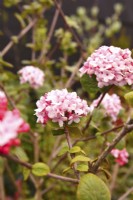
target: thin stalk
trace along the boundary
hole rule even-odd
[[[15,162],[16,163],[17,163],[29,169],[32,169],[32,165],[30,163],[24,162],[20,160],[16,157],[11,155],[0,154],[0,156],[4,157]],[[77,179],[75,179],[67,177],[61,176],[53,173],[49,173],[45,176],[49,177],[65,181],[69,182],[78,183],[79,183],[79,180]]]
[[[59,14],[59,10],[57,9],[56,9],[53,19],[53,21],[52,21],[50,29],[46,40],[44,41],[42,50],[40,55],[38,59],[39,62],[41,62],[44,57],[45,53],[46,55],[47,49],[48,48],[46,48],[51,39],[54,32],[55,28],[58,18]],[[59,8],[61,6],[59,3]]]
[[[65,16],[65,15],[59,4],[57,0],[54,0],[56,6],[59,11],[62,18],[66,26],[71,33],[72,33],[73,37],[77,43],[80,48],[81,52],[83,53],[84,52],[84,48],[81,42],[71,27],[72,26],[68,26],[70,25],[68,24],[66,19]]]
[[[125,135],[133,130],[133,124],[131,125],[126,124],[123,128],[117,135],[113,140],[112,143],[109,144],[107,148],[103,151],[93,166],[91,170],[95,173],[98,169],[100,165],[105,159],[111,151],[116,145]]]
[[[4,185],[3,174],[0,174],[0,200],[5,200],[5,194]]]
[[[30,22],[18,35],[17,37],[16,35],[18,41],[19,40],[23,37],[23,36],[27,34],[27,33],[35,24],[37,20],[38,19],[35,19],[31,21]],[[3,57],[12,47],[15,43],[11,40],[4,48],[0,53],[0,56]]]
[[[73,148],[72,147],[72,144],[69,132],[67,125],[65,125],[65,132],[66,138],[68,145],[69,149]],[[80,178],[79,174],[76,169],[77,166],[76,163],[74,163],[73,168],[75,174],[78,179]],[[70,154],[71,158],[73,159],[75,157],[74,154]]]

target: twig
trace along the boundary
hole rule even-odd
[[[113,140],[112,143],[111,142],[108,146],[102,153],[94,164],[91,170],[95,173],[99,167],[102,162],[103,162],[110,152],[115,146],[125,135],[133,130],[133,124],[131,125],[126,124],[123,128],[117,135]]]
[[[52,37],[56,24],[59,14],[59,9],[56,9],[53,19],[53,20],[51,24],[51,25],[47,38],[44,43],[42,49],[41,53],[38,59],[38,60],[40,63],[43,58],[46,52],[46,47],[50,41]],[[59,3],[59,8],[61,6]]]
[[[33,137],[34,137],[33,141],[34,145],[34,161],[37,162],[38,162],[39,158],[39,154],[40,150],[39,145],[39,137],[38,133],[33,133]]]
[[[119,165],[120,164],[116,163],[113,169],[112,182],[111,180],[110,189],[111,193],[112,193],[115,187],[115,185],[118,173],[119,169]]]
[[[71,87],[72,83],[73,80],[79,68],[83,61],[83,59],[81,56],[79,60],[77,63],[73,72],[67,82],[65,88],[67,88]]]
[[[32,165],[30,163],[24,162],[20,160],[16,157],[9,154],[8,155],[2,154],[0,154],[0,156],[4,157],[17,163],[29,169],[33,168],[32,167]]]
[[[125,200],[128,195],[133,192],[133,187],[132,187],[128,189],[126,193],[121,196],[118,200]]]
[[[5,194],[4,185],[3,174],[0,174],[0,200],[5,200]]]
[[[16,35],[17,39],[18,40],[19,40],[32,28],[35,24],[37,20],[38,19],[35,19],[31,21],[30,22],[18,35],[17,37]],[[11,49],[14,44],[13,40],[12,42],[11,40],[0,53],[1,58],[2,57]]]
[[[9,168],[8,162],[5,162],[5,168],[7,171],[9,178],[10,176],[11,181],[14,186],[15,189],[18,190],[18,187],[16,183],[15,178],[12,172],[10,166]]]
[[[56,158],[54,157],[58,154],[56,153],[60,151],[56,151],[59,150],[57,148],[61,145],[59,145],[61,140],[62,140],[63,137],[61,136],[59,136],[55,142],[53,148],[51,155],[49,156],[48,165],[50,164],[53,158]],[[59,149],[60,149],[60,148],[59,147]]]
[[[47,175],[47,176],[53,178],[61,180],[68,182],[79,183],[79,180],[77,179],[75,179],[67,177],[61,176],[51,173],[50,173],[48,174]]]
[[[61,15],[64,22],[68,29],[72,34],[75,40],[80,48],[82,53],[84,52],[84,49],[81,42],[78,38],[73,30],[69,25],[66,20],[64,13],[59,4],[57,1],[58,0],[54,0],[56,6],[60,13],[60,15]]]
[[[113,132],[123,127],[125,125],[120,125],[118,126],[117,126],[113,128],[103,132],[103,133],[100,134],[100,136],[106,135],[107,134],[111,132]],[[89,136],[85,138],[82,138],[76,139],[74,143],[73,144],[74,146],[77,142],[82,141],[87,141],[97,138],[97,136],[93,135],[95,136]]]
[[[67,125],[65,125],[64,129],[65,127],[65,132],[66,138],[68,145],[69,149],[73,148],[72,147],[71,139],[69,133],[69,131]],[[79,174],[76,169],[76,163],[74,163],[73,168],[75,174],[78,179],[80,178],[79,175]],[[70,154],[71,158],[73,159],[75,157],[74,154]]]
[[[30,163],[24,162],[20,160],[16,157],[11,155],[0,154],[0,156],[4,157],[17,163],[29,169],[32,169],[32,165]],[[78,179],[74,179],[72,178],[66,177],[51,173],[49,173],[45,176],[49,177],[61,180],[68,182],[78,183],[80,181]]]
[[[63,155],[54,166],[51,171],[53,172],[62,161],[66,158],[67,154],[67,153]]]
[[[5,94],[9,102],[13,109],[16,109],[15,103],[14,103],[6,91],[3,85],[2,84],[1,82],[0,84],[0,88]]]
[[[48,192],[54,188],[57,184],[55,183],[51,185],[47,188],[42,191],[42,195],[46,194]]]
[[[77,145],[77,142],[82,141],[87,141],[98,138],[95,136],[88,136],[90,137],[76,139],[72,145],[73,147],[76,143]],[[122,125],[115,127],[106,131],[100,134],[103,135],[104,135],[117,130],[123,127],[123,125]],[[60,163],[66,158],[67,154],[67,153],[63,155],[58,161],[52,169],[52,173]]]
[[[83,127],[82,132],[83,133],[86,131],[89,126],[92,119],[92,113],[91,113],[87,122],[86,121],[86,125]]]
[[[101,103],[107,92],[109,92],[109,90],[114,86],[110,86],[101,96],[101,97],[98,102],[97,106],[94,108],[98,108],[101,104]],[[83,133],[86,131],[89,126],[93,116],[93,111],[90,115],[90,116],[85,126],[82,130]]]

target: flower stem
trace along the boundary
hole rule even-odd
[[[71,138],[70,137],[69,130],[66,124],[65,126],[65,132],[66,138],[68,145],[69,149],[73,148],[72,147]],[[78,171],[76,169],[77,165],[76,162],[73,166],[73,169],[75,174],[78,179],[80,179],[80,177]],[[74,154],[70,154],[71,158],[73,159],[75,157]]]

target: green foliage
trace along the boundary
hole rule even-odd
[[[60,43],[61,44],[60,47],[63,52],[68,54],[69,55],[70,55],[76,52],[77,48],[76,50],[77,46],[77,43],[72,40],[72,33],[68,31],[65,31],[61,28],[60,28],[56,30],[55,35]],[[67,21],[69,21],[69,25],[71,23],[70,18],[66,17]],[[74,26],[72,23],[71,26],[73,25]]]
[[[52,134],[55,136],[62,135],[64,134],[64,129],[58,129],[56,130],[52,130]]]
[[[130,92],[125,94],[125,96],[124,96],[129,105],[133,106],[133,92],[132,91]]]
[[[89,168],[89,166],[85,164],[80,164],[77,166],[77,170],[81,172],[88,172]]]
[[[22,147],[17,147],[13,150],[13,154],[14,154],[22,161],[28,162],[29,160],[29,159]]]
[[[58,155],[59,156],[61,156],[67,153],[69,150],[68,146],[64,146],[60,151]]]
[[[32,165],[32,169],[31,172],[36,176],[43,176],[47,175],[50,171],[49,166],[44,163],[38,162],[39,163],[34,163],[36,164]]]
[[[16,5],[22,1],[20,0],[4,0],[4,6],[9,7]]]
[[[71,153],[80,153],[80,152],[84,154],[86,153],[81,149],[82,148],[78,146],[74,146],[68,151]]]
[[[105,200],[111,200],[111,198],[109,190],[104,182],[99,178],[95,175],[90,173],[90,174],[85,175],[82,177],[78,186],[77,194],[78,200],[102,200],[100,199]]]
[[[94,76],[90,77],[89,75],[85,74],[80,78],[82,79],[80,79],[83,89],[89,93],[89,94],[92,93],[96,93],[101,90],[98,88],[96,78]]]
[[[91,159],[88,157],[80,155],[76,156],[72,159],[70,164],[72,165],[76,162],[91,162]]]
[[[25,182],[28,178],[30,174],[30,170],[24,167],[23,168],[23,174],[24,180]]]

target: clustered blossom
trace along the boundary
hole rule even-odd
[[[38,117],[37,122],[39,122],[43,124],[45,124],[50,120],[52,120],[52,122],[56,122],[59,123],[59,126],[62,127],[64,123],[64,122],[68,122],[68,124],[71,124],[73,122],[77,123],[80,121],[80,117],[85,116],[87,115],[90,110],[85,100],[81,100],[80,97],[77,96],[76,92],[69,93],[66,88],[61,90],[52,90],[51,92],[47,93],[38,100],[37,103],[36,115]]]
[[[115,122],[117,119],[118,113],[119,115],[121,108],[122,110],[121,101],[118,95],[115,94],[109,95],[107,92],[103,99],[101,103],[102,107],[103,106],[106,111],[106,115],[111,117],[113,122]],[[100,99],[101,99],[101,94],[100,97],[92,102],[91,106],[90,107],[92,112],[94,109],[98,104]]]
[[[7,101],[6,97],[4,93],[0,91],[0,153],[4,154],[8,154],[11,146],[16,146],[20,144],[20,141],[17,137],[20,132],[25,132],[29,131],[29,124],[26,123],[20,116],[19,110],[15,109],[13,111],[9,111],[7,107]],[[3,100],[2,98],[3,96]],[[3,104],[3,108],[2,106]]]
[[[5,94],[3,91],[0,91],[0,120],[1,120],[4,114],[7,109],[8,102]]]
[[[105,86],[113,85],[122,86],[128,84],[128,85],[132,85],[133,83],[133,60],[131,56],[131,51],[128,49],[122,49],[117,47],[111,46],[110,47],[106,46],[102,46],[93,53],[92,54],[87,60],[79,71],[81,72],[81,75],[86,74],[87,74],[91,77],[93,75],[95,75],[98,83],[98,87],[101,88]]]
[[[29,83],[32,88],[36,89],[42,86],[44,82],[44,76],[45,76],[43,71],[36,67],[30,66],[25,66],[27,67],[23,67],[20,71],[19,69],[18,73],[20,76],[20,82],[21,84],[25,83]]]
[[[124,164],[128,163],[128,159],[129,155],[126,149],[125,148],[121,150],[117,149],[113,149],[111,152],[111,154],[117,159],[115,161],[121,166],[126,165]]]

